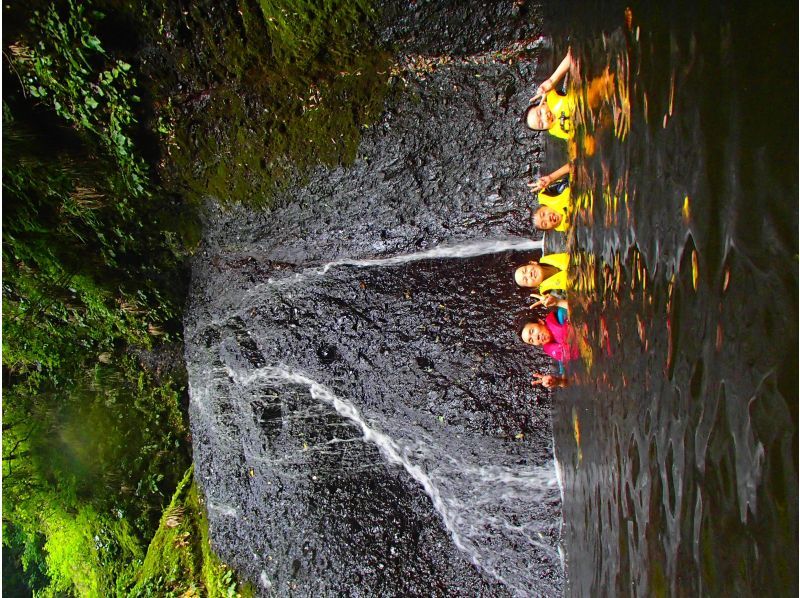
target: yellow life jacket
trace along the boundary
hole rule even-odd
[[[567,290],[567,272],[569,265],[569,255],[566,253],[559,253],[543,256],[539,261],[540,264],[545,264],[553,266],[560,270],[546,279],[539,285],[539,292],[544,293],[553,290]]]
[[[569,219],[571,208],[570,188],[568,185],[560,194],[553,196],[547,195],[539,192],[538,199],[539,204],[549,207],[562,215],[561,223],[553,230],[560,232],[565,232],[569,227]]]
[[[546,93],[545,100],[550,110],[555,117],[555,121],[549,130],[550,134],[558,138],[567,140],[573,135],[574,131],[573,114],[575,110],[575,101],[574,94],[568,93],[563,96],[558,94],[554,89]]]

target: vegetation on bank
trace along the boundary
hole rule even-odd
[[[158,597],[172,595],[188,597],[205,595],[214,598],[252,597],[255,593],[250,585],[238,583],[232,570],[225,566],[211,550],[208,535],[208,522],[202,495],[192,478],[193,467],[188,470],[177,488],[169,506],[165,509],[158,529],[151,542],[131,594],[136,597]]]
[[[190,441],[186,419],[186,373],[181,361],[181,320],[188,282],[188,261],[199,240],[199,205],[209,193],[224,201],[271,205],[274,192],[316,164],[346,162],[354,157],[361,128],[382,109],[387,55],[368,50],[372,11],[369,1],[203,0],[194,3],[39,1],[4,8],[3,191],[3,549],[5,587],[19,594],[56,595],[232,595],[240,591],[232,572],[221,567],[210,552],[198,489],[189,483]],[[181,511],[181,522],[171,528],[169,516]]]

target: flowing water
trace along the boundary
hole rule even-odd
[[[726,13],[661,14],[606,4],[582,5],[586,24],[570,38],[587,80],[611,66],[616,86],[599,107],[580,109],[581,139],[595,139],[594,153],[578,155],[576,186],[582,193],[569,245],[575,259],[576,320],[583,335],[583,360],[570,370],[575,384],[556,396],[530,385],[530,372],[549,368],[549,359],[521,344],[514,327],[530,300],[512,281],[513,268],[540,253],[542,235],[530,233],[531,198],[524,183],[564,152],[518,126],[532,83],[548,75],[577,11],[515,3],[429,3],[388,5],[384,40],[398,45],[408,64],[435,64],[407,75],[407,87],[393,97],[381,121],[366,131],[353,166],[318,170],[269,213],[209,206],[203,246],[195,261],[186,335],[196,476],[205,490],[214,547],[266,595],[364,595],[546,596],[747,594],[762,586],[779,595],[796,587],[797,564],[788,559],[797,539],[796,387],[797,168],[779,152],[780,131],[771,127],[762,144],[750,144],[745,115],[753,92],[741,91],[737,52],[738,21]],[[539,37],[543,22],[554,31],[554,49]],[[776,104],[796,112],[796,89]],[[561,242],[547,234],[545,250]]]

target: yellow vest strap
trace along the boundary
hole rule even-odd
[[[572,134],[572,125],[571,120],[574,110],[574,98],[571,93],[561,97],[555,90],[551,90],[545,95],[545,100],[550,110],[553,114],[555,118],[555,122],[549,129],[550,134],[561,139],[568,139]]]
[[[567,287],[567,273],[565,269],[547,278],[539,287],[539,292],[542,293],[548,292],[552,290],[562,290],[566,291]]]

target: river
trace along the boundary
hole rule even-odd
[[[797,274],[797,66],[780,60],[784,48],[797,47],[796,22],[783,5],[768,2],[746,7],[705,3],[635,4],[628,10],[608,2],[570,7],[583,11],[580,30],[574,30],[575,12],[556,5],[548,18],[564,52],[567,31],[586,81],[610,67],[617,75],[617,87],[601,108],[582,113],[586,134],[597,139],[594,155],[582,150],[577,160],[577,186],[593,197],[579,208],[570,250],[579,258],[573,281],[584,288],[575,318],[585,324],[592,353],[573,373],[580,381],[556,401],[553,415],[556,452],[564,467],[564,535],[569,595],[627,594],[634,595],[795,595],[797,591]]]

